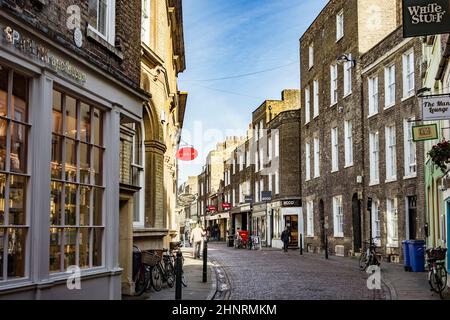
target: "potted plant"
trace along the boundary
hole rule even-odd
[[[431,150],[428,153],[432,161],[436,166],[440,168],[443,173],[447,173],[447,164],[450,163],[450,142],[446,140],[444,140],[433,146]]]

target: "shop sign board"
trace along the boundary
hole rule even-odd
[[[283,200],[282,203],[282,207],[300,207],[302,206],[301,201],[300,199],[295,199],[291,200]]]
[[[437,124],[426,124],[428,125],[423,125],[413,126],[412,131],[413,129],[413,141],[416,142],[422,141],[433,140],[438,139],[438,135]]]
[[[422,109],[423,113],[422,120],[425,121],[432,121],[450,119],[450,95],[431,95],[422,97]]]
[[[268,202],[272,201],[272,192],[270,191],[262,191],[262,195],[261,200],[264,202]]]
[[[449,33],[450,31],[450,0],[403,0],[403,34],[404,38]]]

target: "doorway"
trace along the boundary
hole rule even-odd
[[[409,196],[408,198],[407,196],[408,212],[408,223],[409,239],[412,240],[416,240],[417,236],[417,196]]]
[[[299,237],[298,232],[298,215],[286,215],[285,218],[285,226],[289,228],[291,235],[289,246],[297,248],[299,239],[297,238]]]
[[[355,252],[359,252],[361,250],[362,246],[362,238],[361,217],[361,207],[360,202],[357,195],[356,192],[353,196],[352,200],[352,204],[353,226],[353,234],[354,250]]]
[[[325,249],[325,220],[324,203],[322,199],[321,199],[319,203],[319,210],[320,228],[320,240],[321,248],[324,249]]]

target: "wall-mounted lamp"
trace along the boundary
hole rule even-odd
[[[337,63],[341,65],[345,63],[351,62],[352,63],[352,67],[355,67],[356,65],[356,61],[355,59],[351,59],[350,54],[343,54],[337,58]]]

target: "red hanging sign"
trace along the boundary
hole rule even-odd
[[[225,210],[230,210],[231,208],[231,204],[229,203],[224,202],[226,203],[222,203],[222,209]]]
[[[177,151],[176,156],[179,160],[186,161],[191,161],[197,158],[199,152],[192,147],[184,147],[182,148]]]

